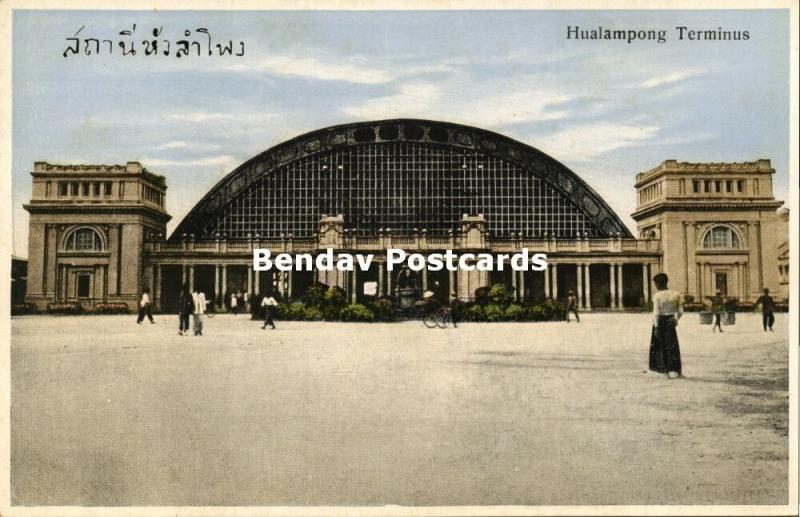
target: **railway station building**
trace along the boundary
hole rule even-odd
[[[133,308],[144,287],[150,287],[158,310],[173,311],[181,285],[188,283],[223,308],[231,292],[271,294],[285,300],[300,299],[311,285],[341,286],[353,302],[380,296],[397,300],[399,290],[416,289],[419,295],[432,287],[465,300],[474,299],[477,289],[501,282],[509,287],[517,299],[532,302],[565,298],[568,291],[575,291],[582,309],[613,310],[645,307],[652,296],[652,275],[666,271],[674,289],[701,299],[718,289],[743,301],[754,301],[765,286],[779,293],[789,251],[778,248],[789,237],[771,188],[774,170],[765,158],[746,163],[686,163],[670,160],[630,178],[637,201],[635,236],[593,188],[559,161],[525,144],[480,128],[424,120],[396,119],[328,127],[288,140],[244,162],[213,187],[168,236],[167,181],[134,161],[123,165],[55,165],[44,162],[34,163],[32,199],[24,206],[30,214],[27,301],[41,309],[58,301],[79,301],[87,310],[99,303],[126,303]],[[547,271],[468,271],[414,272],[403,268],[387,271],[385,256],[387,248],[401,248],[410,253],[513,253],[525,249],[548,256]],[[368,271],[253,271],[253,249],[268,249],[273,253],[321,253],[329,248],[342,253],[374,253],[377,259]]]

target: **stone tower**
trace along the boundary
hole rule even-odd
[[[165,209],[166,182],[164,177],[150,173],[137,162],[129,162],[125,165],[54,165],[44,162],[35,162],[31,201],[23,207],[30,213],[29,231],[28,278],[26,301],[41,309],[54,302],[79,302],[87,311],[99,303],[125,303],[134,311],[142,289],[142,260],[144,239],[156,234],[165,234],[167,222],[170,218]]]

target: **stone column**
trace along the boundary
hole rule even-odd
[[[393,293],[392,292],[392,271],[389,271],[387,267],[386,284],[386,292],[387,296],[391,297]]]
[[[220,266],[221,270],[221,294],[220,298],[221,304],[220,306],[224,306],[225,302],[224,297],[226,296],[227,288],[227,266],[224,264]]]
[[[293,296],[293,270],[289,270],[287,273],[287,280],[288,284],[287,289],[287,297],[290,301],[291,300]]]
[[[157,267],[151,263],[149,267],[150,271],[149,282],[150,293],[151,299],[151,304],[155,310],[155,280],[156,271]],[[107,266],[100,266],[103,273],[102,277],[103,279],[102,300],[104,304],[107,300]]]
[[[254,293],[252,294],[259,295],[260,293],[260,271],[255,269],[254,274]]]
[[[520,298],[518,288],[518,282],[517,275],[518,277],[518,272],[512,269],[512,289],[514,293],[514,300],[518,302]]]
[[[378,273],[378,296],[382,298],[385,294],[384,283],[386,264],[385,262],[379,262]]]
[[[221,297],[221,294],[219,290],[220,284],[220,266],[216,264],[214,266],[214,291],[215,305],[219,307],[219,301]]]
[[[421,274],[422,290],[423,292],[427,291],[428,287],[428,274],[427,267],[420,272]]]
[[[585,268],[585,295],[586,301],[585,308],[591,308],[591,303],[590,280],[590,264],[586,264],[584,270]]]
[[[181,265],[182,277],[181,283],[183,287],[183,285],[187,284],[188,281],[187,276],[188,270],[187,272],[187,267],[186,263]]]
[[[161,310],[161,293],[162,275],[161,264],[154,264],[154,272],[155,280],[154,285],[154,308],[157,312]]]
[[[618,294],[617,298],[618,302],[618,308],[624,308],[624,303],[623,296],[624,292],[623,273],[623,264],[618,264],[618,275],[619,275],[617,284]]]
[[[581,263],[576,264],[577,288],[577,293],[578,305],[582,310],[585,306],[583,295],[583,269],[584,265]]]
[[[550,276],[552,265],[548,265],[548,266],[544,271],[544,291],[545,299],[551,297],[550,284]]]
[[[552,268],[553,272],[552,285],[552,296],[553,300],[557,300],[558,298],[558,286],[557,273],[558,269],[557,268],[557,264],[553,264]]]
[[[194,265],[189,265],[189,285],[190,291],[194,292]]]
[[[351,289],[350,295],[351,303],[356,303],[357,299],[357,273],[355,269],[349,272],[350,278],[350,291]]]
[[[525,301],[525,271],[520,271],[519,273],[518,271],[519,277],[519,293],[520,299],[521,301]]]
[[[617,274],[616,267],[617,265],[612,262],[612,263],[608,265],[608,278],[611,283],[608,290],[611,297],[611,301],[610,305],[612,309],[617,309]]]
[[[642,263],[642,297],[645,303],[649,303],[650,299],[650,293],[649,295],[650,286],[650,282],[648,272],[648,263]]]
[[[248,265],[247,270],[247,280],[246,289],[248,296],[252,295],[252,267]]]

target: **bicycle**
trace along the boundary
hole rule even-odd
[[[438,327],[443,329],[453,322],[450,308],[444,306],[434,311],[426,312],[423,316],[423,324],[428,328],[434,328]]]

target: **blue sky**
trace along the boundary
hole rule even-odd
[[[287,12],[14,11],[13,23],[13,154],[12,161],[14,254],[27,256],[27,214],[21,207],[29,199],[33,162],[110,164],[137,161],[168,179],[167,207],[172,216],[171,230],[215,182],[251,156],[298,134],[334,124],[395,117],[415,117],[451,121],[493,130],[534,146],[566,164],[598,191],[632,229],[636,228],[629,216],[635,206],[634,175],[671,158],[683,161],[749,161],[766,157],[773,161],[776,198],[786,200],[789,194],[789,11],[730,11],[591,11]],[[162,39],[180,40],[183,30],[207,27],[215,40],[245,40],[245,57],[90,56],[62,56],[68,38],[83,26],[82,37],[114,38],[135,23],[138,42],[155,27],[163,27]],[[566,40],[566,25],[620,29],[667,29],[667,43]],[[750,40],[742,42],[678,41],[675,26],[705,29],[749,30]]]

